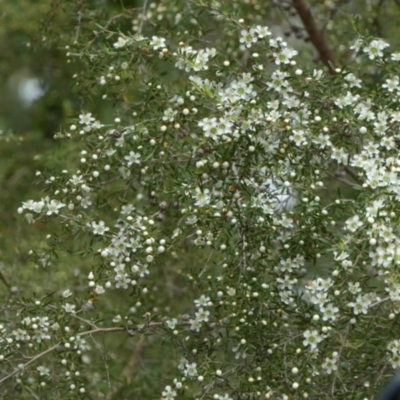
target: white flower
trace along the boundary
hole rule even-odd
[[[47,368],[43,366],[38,366],[37,368],[38,372],[39,370],[40,376],[46,376],[50,375],[50,370]]]
[[[393,78],[386,79],[386,83],[382,84],[382,87],[387,89],[389,92],[393,92],[394,90],[398,89],[399,85],[399,80],[398,76],[394,76]]]
[[[313,140],[314,143],[318,144],[320,148],[325,149],[326,147],[330,147],[332,146],[332,142],[330,141],[330,137],[329,135],[325,135],[322,133],[320,133],[318,137],[314,139]]]
[[[105,226],[105,225],[104,221],[99,221],[99,223],[96,223],[94,220],[91,225],[93,228],[93,233],[98,235],[102,235],[109,230],[109,228]]]
[[[204,308],[200,308],[198,312],[195,313],[196,319],[198,321],[203,322],[207,322],[209,320],[209,316],[210,312],[207,310],[202,309]]]
[[[319,80],[321,79],[324,74],[324,71],[323,70],[319,70],[313,69],[313,78],[318,81]]]
[[[169,109],[164,110],[164,116],[162,117],[163,121],[166,121],[173,122],[177,113],[177,111],[171,108],[167,108]]]
[[[265,38],[263,37],[270,36],[271,34],[271,32],[270,32],[268,27],[266,26],[256,26],[255,31],[260,39]]]
[[[191,319],[189,321],[191,325],[190,328],[190,329],[195,331],[198,332],[199,332],[199,331],[201,327],[202,326],[201,321],[200,321],[196,319],[195,320]]]
[[[166,319],[166,324],[169,329],[175,329],[176,326],[178,322],[179,321],[175,318],[167,320]]]
[[[377,57],[379,58],[383,56],[383,54],[382,50],[389,46],[389,44],[385,42],[381,39],[375,39],[377,40],[372,40],[370,44],[368,46],[364,47],[363,52],[368,53],[369,59],[373,60]]]
[[[308,330],[304,332],[303,335],[305,339],[303,342],[303,345],[307,347],[308,346],[310,346],[311,350],[313,350],[317,348],[318,343],[322,341],[323,339],[320,335],[317,330],[313,330],[313,331]]]
[[[176,397],[177,393],[169,385],[167,386],[166,386],[164,391],[162,393],[163,399],[166,400],[172,400]]]
[[[187,376],[197,376],[197,364],[195,363],[191,363],[193,364],[187,364],[185,365],[185,369],[184,374]]]
[[[135,209],[135,208],[132,204],[128,204],[126,205],[122,205],[121,208],[121,214],[124,215],[130,215]]]
[[[337,319],[337,317],[336,315],[339,311],[338,307],[335,306],[331,303],[328,304],[328,305],[321,307],[321,312],[323,312],[323,318],[321,318],[325,321],[329,320],[333,320],[333,321]]]
[[[302,130],[293,130],[293,134],[289,137],[289,139],[295,142],[296,146],[300,146],[307,143],[305,135],[305,132]]]
[[[355,50],[357,52],[359,51],[363,43],[363,40],[359,38],[354,41],[353,45],[350,46],[350,47],[351,50]]]
[[[206,188],[202,190],[198,187],[195,189],[195,193],[192,197],[197,201],[195,201],[195,205],[199,207],[203,207],[206,205],[210,204],[211,200],[211,197],[209,193],[210,192],[209,189]]]
[[[391,54],[391,59],[394,61],[400,61],[400,53],[399,52]]]
[[[69,289],[67,289],[63,291],[62,296],[65,298],[67,298],[71,296],[72,294],[71,290]]]
[[[30,339],[30,338],[26,330],[18,329],[12,332],[15,337],[16,340],[19,341],[26,341]]]
[[[129,42],[129,38],[120,36],[117,41],[113,45],[114,48],[117,49],[124,47]]]
[[[345,79],[348,83],[350,88],[351,87],[356,87],[360,88],[362,87],[362,83],[361,79],[359,79],[352,73],[350,73],[345,76]]]
[[[53,214],[57,214],[59,213],[59,209],[65,207],[65,204],[53,199],[49,202],[47,204],[47,210],[48,210],[46,214],[49,216]]]
[[[398,354],[393,354],[395,355],[391,355],[391,357],[389,359],[390,363],[391,361],[392,368],[397,369],[400,367],[400,355]]]
[[[196,56],[195,61],[194,59],[194,64],[192,64],[192,69],[195,71],[207,70],[208,69],[208,65],[207,65],[209,60],[210,54],[207,49],[205,50],[200,50]]]
[[[400,353],[400,341],[398,340],[394,340],[390,342],[389,342],[387,346],[387,349],[393,353],[393,354]]]
[[[288,88],[289,84],[289,82],[285,79],[290,75],[286,72],[282,72],[284,71],[276,70],[278,71],[274,71],[271,77],[271,82],[267,82],[267,84],[268,88],[272,88],[278,92],[283,91],[283,90]]]
[[[95,118],[91,116],[93,115],[90,113],[85,113],[87,114],[83,114],[79,115],[79,120],[80,124],[87,125],[91,125],[91,123],[95,121]]]
[[[358,282],[354,282],[356,283],[349,282],[348,285],[349,289],[348,289],[350,293],[355,294],[361,291],[360,283]]]
[[[338,367],[337,366],[337,361],[339,360],[335,356],[331,358],[325,358],[325,360],[322,365],[323,370],[324,368],[325,373],[330,374],[334,371],[336,371]]]
[[[100,295],[104,293],[105,293],[105,291],[104,287],[100,285],[96,285],[96,287],[94,291],[96,294]]]
[[[60,329],[60,325],[58,323],[54,323],[53,325],[52,323],[51,329],[54,331],[56,331]]]
[[[82,176],[81,175],[77,176],[78,175],[73,175],[69,180],[70,183],[75,186],[82,185],[84,182],[84,180]]]
[[[363,223],[358,215],[356,215],[346,221],[346,227],[349,231],[354,232],[363,225]]]
[[[226,393],[223,395],[218,396],[218,400],[233,400],[232,397],[231,397]]]
[[[212,304],[209,297],[204,295],[203,295],[198,299],[194,301],[194,302],[197,307],[206,307],[212,305]]]
[[[130,151],[129,155],[128,155],[124,157],[127,162],[127,165],[130,166],[135,163],[135,164],[139,164],[141,163],[140,159],[141,157],[140,153],[136,153],[132,151]]]
[[[155,50],[162,49],[166,47],[165,41],[167,40],[164,38],[159,37],[155,36],[152,36],[152,40],[150,42],[150,46]]]
[[[275,58],[275,64],[277,65],[284,64],[288,64],[294,56],[298,54],[299,53],[295,50],[288,48],[284,48],[279,52],[275,52],[272,54]]]
[[[119,323],[122,319],[121,315],[118,315],[114,317],[112,321],[115,323]]]
[[[41,212],[45,204],[43,200],[38,201],[36,202],[32,200],[30,200],[28,201],[23,203],[22,207],[25,209],[26,209],[39,213]]]
[[[105,124],[101,124],[100,121],[96,121],[98,120],[94,121],[92,125],[90,126],[95,129],[99,129],[105,126],[103,125]]]
[[[356,300],[356,302],[352,302],[348,303],[348,306],[353,308],[353,312],[356,316],[357,315],[361,313],[363,314],[367,314],[368,310],[369,307],[371,303],[371,299],[366,295],[362,295],[364,296],[359,295]]]
[[[127,289],[129,284],[132,281],[126,273],[120,274],[122,273],[117,273],[114,277],[114,278],[116,282],[116,288],[120,288]]]
[[[67,303],[61,307],[65,310],[66,313],[70,313],[74,314],[75,312],[75,308],[77,307],[73,304]]]
[[[255,30],[256,29],[250,29],[250,31],[244,30],[241,31],[241,38],[239,39],[240,43],[246,44],[244,45],[248,48],[249,48],[253,45],[252,44],[257,42],[257,34]]]
[[[118,169],[118,170],[123,178],[124,179],[126,179],[130,177],[131,175],[131,170],[126,167],[123,166]]]

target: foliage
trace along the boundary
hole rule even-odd
[[[330,31],[328,36],[337,47],[336,58],[320,56],[326,67],[312,65],[305,43],[287,43],[280,36],[282,10],[290,22],[296,9],[301,16],[302,1],[293,1],[293,7],[260,6],[259,2],[187,1],[146,2],[142,7],[102,7],[103,2],[56,2],[66,24],[75,28],[54,39],[74,72],[73,85],[81,104],[75,115],[64,119],[54,145],[38,159],[36,178],[42,191],[22,200],[18,212],[39,237],[22,244],[15,268],[26,268],[21,282],[4,295],[0,347],[2,396],[18,394],[19,398],[105,398],[224,399],[371,398],[400,364],[399,319],[400,290],[399,269],[400,138],[399,83],[400,54],[381,31],[368,30],[363,19],[347,17],[347,28],[342,35]],[[320,52],[315,37],[306,37],[307,26],[296,35],[312,41]],[[349,14],[356,11],[350,3],[342,9]],[[316,20],[324,9],[325,5],[315,8]],[[372,14],[378,11],[372,6],[364,12]]]

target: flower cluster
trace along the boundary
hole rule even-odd
[[[133,19],[136,35],[104,32],[103,46],[81,47],[96,72],[90,82],[103,100],[117,104],[113,123],[103,124],[89,112],[83,110],[59,138],[68,139],[74,155],[65,170],[43,177],[49,194],[40,201],[28,200],[17,210],[31,222],[42,220],[59,223],[59,231],[42,244],[43,258],[61,259],[60,254],[73,254],[75,263],[69,288],[62,282],[61,302],[46,304],[53,318],[32,314],[3,334],[3,353],[19,359],[16,343],[37,346],[53,339],[72,364],[92,350],[86,335],[118,332],[130,335],[159,333],[181,353],[178,376],[156,387],[165,399],[176,399],[184,392],[194,398],[307,398],[311,392],[321,398],[331,375],[343,377],[342,387],[335,381],[329,382],[335,397],[342,397],[353,387],[346,375],[370,374],[371,353],[365,334],[371,335],[371,322],[390,327],[400,309],[400,286],[396,272],[400,263],[400,230],[397,210],[400,202],[400,160],[398,156],[400,117],[398,54],[386,55],[388,44],[381,39],[359,39],[352,48],[365,64],[384,71],[376,77],[382,90],[376,92],[366,86],[370,80],[360,69],[336,70],[332,76],[321,70],[299,69],[301,56],[281,38],[272,37],[270,28],[238,19],[213,3],[210,7],[220,23],[226,25],[230,34],[222,37],[236,47],[221,55],[221,40],[194,41],[189,38],[209,22],[197,23],[190,7],[170,15],[164,3],[143,8],[141,22]],[[145,22],[174,26],[187,19],[192,22],[175,37],[144,29]],[[388,348],[390,365],[398,367],[397,338],[376,349],[383,354]],[[42,365],[34,371],[45,378],[50,372]],[[69,390],[83,387],[75,380]],[[165,66],[167,78],[157,73]],[[177,359],[168,359],[169,365],[178,364]],[[25,314],[26,303],[19,308]]]
[[[208,322],[209,321],[210,311],[204,308],[211,306],[212,304],[209,297],[205,297],[203,294],[198,300],[195,300],[195,304],[197,308],[197,310],[195,313],[195,318],[189,321],[191,325],[190,328],[191,329],[198,332],[204,323]]]
[[[24,215],[31,224],[34,220],[34,215],[37,214],[43,214],[48,216],[55,215],[59,214],[60,210],[67,205],[56,199],[51,199],[47,196],[39,201],[30,200],[23,203],[21,207],[18,208],[18,213],[21,214],[27,211],[29,211]],[[31,210],[34,214],[30,213]]]

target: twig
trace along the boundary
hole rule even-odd
[[[28,390],[35,400],[40,400],[40,399],[33,391],[29,386],[24,387],[27,389],[25,390]]]
[[[0,271],[0,279],[5,285],[9,290],[11,287],[11,286],[7,279],[2,271]]]
[[[119,332],[124,332],[128,330],[124,327],[111,327],[109,328],[101,328],[93,329],[89,331],[82,332],[77,334],[76,336],[83,336],[95,334],[100,333]]]
[[[138,367],[140,363],[144,353],[147,345],[144,341],[144,337],[142,337],[142,340],[135,346],[135,350],[132,355],[127,364],[123,369],[122,376],[128,380],[133,376]],[[120,398],[120,393],[124,386],[120,384],[113,390],[107,395],[107,400],[111,400],[115,398]]]
[[[73,314],[71,314],[71,316],[89,325],[93,328],[95,329],[99,329],[95,324],[90,321],[78,316],[79,315]]]
[[[349,332],[349,329],[350,325],[347,325],[345,334],[340,347],[338,356],[336,361],[338,365],[340,364],[340,360],[343,348]],[[335,388],[336,382],[337,374],[335,374],[333,378],[331,393],[333,399],[334,397]]]
[[[282,343],[279,344],[274,347],[274,349],[275,349],[282,346],[287,346],[285,345],[292,341],[298,338],[303,336],[303,333],[299,333],[301,334],[298,334],[290,338]]]
[[[77,43],[79,37],[81,26],[82,15],[81,11],[78,11],[78,22],[77,26],[76,31],[74,42],[75,43]]]
[[[60,347],[61,343],[62,342],[60,342],[55,345],[51,347],[43,352],[39,354],[34,357],[20,368],[17,369],[12,372],[4,377],[0,379],[0,384],[4,383],[7,380],[15,375],[20,372],[28,366],[44,356],[56,350]]]
[[[72,317],[81,321],[87,324],[93,328],[96,329],[98,329],[98,327],[92,322],[81,317],[80,317],[76,314],[70,314],[71,316]],[[47,307],[54,310],[57,310],[57,307],[53,305],[48,305]]]
[[[147,10],[147,8],[148,0],[145,0],[142,9],[142,15],[139,28],[137,33],[140,34],[141,34],[143,27],[145,18],[145,14]]]
[[[84,336],[101,333],[120,332],[140,331],[159,327],[163,324],[160,322],[155,322],[128,328],[123,327],[119,327],[99,328],[79,333],[75,336]],[[44,351],[38,354],[29,361],[9,374],[0,379],[0,385],[9,379],[23,370],[27,367],[46,355],[55,351],[61,347],[62,342],[58,342],[58,343]]]
[[[203,269],[198,276],[200,278],[206,270],[209,262],[214,252],[214,250],[211,250],[211,251],[207,260],[205,264]]]
[[[331,74],[335,74],[334,70],[329,63],[337,65],[337,61],[333,53],[326,42],[322,32],[317,25],[315,21],[311,12],[310,7],[305,0],[292,0],[293,7],[295,8],[299,16],[302,21],[311,41],[318,52],[320,60],[327,66]]]
[[[326,174],[331,177],[339,181],[340,182],[345,184],[352,188],[357,184],[346,180],[328,171],[326,171]]]
[[[344,169],[353,179],[359,183],[362,183],[362,181],[356,171],[354,171],[350,166],[346,166],[345,164]]]
[[[370,304],[368,308],[371,308],[383,303],[391,299],[390,298],[389,296],[387,297],[386,297],[380,300],[375,302],[375,303]]]
[[[378,384],[382,377],[382,376],[387,368],[387,365],[384,365],[380,370],[378,374],[377,379],[375,381],[375,387]]]

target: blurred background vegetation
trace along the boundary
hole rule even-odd
[[[142,0],[65,0],[2,0],[0,4],[0,152],[0,281],[2,297],[30,296],[34,293],[49,293],[58,286],[52,287],[52,282],[75,279],[77,287],[90,270],[74,253],[60,258],[58,265],[53,267],[32,263],[29,259],[29,250],[44,248],[48,245],[44,239],[47,233],[57,231],[56,225],[38,225],[34,229],[16,214],[21,201],[45,196],[43,183],[34,172],[54,169],[77,169],[75,158],[65,156],[76,151],[75,144],[59,143],[52,137],[70,123],[69,119],[77,115],[83,106],[103,122],[109,121],[116,112],[115,104],[104,102],[100,96],[92,96],[83,88],[73,87],[73,74],[84,74],[79,62],[67,63],[65,46],[74,41],[78,28],[89,32],[98,28],[96,24],[104,25],[115,16],[121,15],[112,26],[115,31],[129,32],[135,24],[133,9],[142,6]],[[360,15],[359,24],[361,31],[384,38],[400,52],[400,2],[393,0],[365,1],[321,0],[312,2],[313,13],[339,63],[345,65],[354,61],[348,55],[348,45],[356,36],[350,21],[352,15]],[[116,342],[115,337],[105,338],[100,348],[107,348],[102,365],[99,369],[98,384],[106,390],[107,382],[101,380],[105,372],[119,378],[120,384],[106,398],[146,398],[154,382],[168,369],[172,350],[167,346],[163,346],[163,354],[159,355],[159,346],[153,346],[151,337],[137,339],[133,349],[130,339],[121,335],[121,340]],[[298,62],[321,68],[317,55],[290,1],[232,0],[241,16],[256,23],[268,25],[274,33],[283,36],[299,51]],[[174,312],[184,312],[187,301],[186,276],[179,282],[169,282],[169,288],[176,301]],[[181,268],[175,260],[166,260],[165,272],[158,278],[168,282],[168,267]],[[190,265],[191,257],[207,259],[206,255],[192,252],[187,255],[184,262]],[[158,7],[171,7],[177,2],[167,0],[155,2]],[[106,358],[122,361],[111,363],[113,370],[107,371]],[[367,71],[374,84],[374,71]],[[339,184],[332,180],[331,186],[334,190]],[[157,305],[157,291],[152,295]]]

